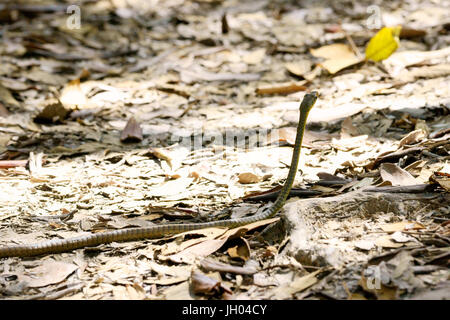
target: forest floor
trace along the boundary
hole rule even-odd
[[[450,299],[449,265],[450,253],[450,112],[450,14],[448,1],[313,1],[188,1],[176,0],[158,1],[84,0],[71,7],[50,1],[0,2],[0,234],[0,246],[38,242],[126,228],[151,226],[169,222],[187,223],[250,216],[271,204],[289,169],[301,101],[306,91],[319,91],[320,97],[309,117],[293,193],[277,217],[234,229],[211,228],[150,240],[113,243],[61,253],[22,258],[14,257],[0,259],[0,299]],[[399,48],[386,60],[374,62],[363,59],[368,41],[384,26],[402,25]]]

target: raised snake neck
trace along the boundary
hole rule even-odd
[[[124,229],[80,236],[67,239],[56,239],[39,243],[31,244],[15,245],[0,247],[0,257],[11,257],[15,256],[22,257],[61,252],[87,247],[114,242],[158,238],[171,234],[175,234],[188,231],[214,227],[226,227],[231,228],[249,224],[261,220],[273,217],[284,205],[292,187],[298,167],[298,164],[304,131],[308,114],[318,98],[318,93],[314,91],[305,95],[300,106],[300,115],[290,169],[286,180],[275,202],[271,206],[261,213],[248,217],[200,223],[182,224],[165,224],[147,227]]]

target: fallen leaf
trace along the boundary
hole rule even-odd
[[[0,117],[7,117],[9,115],[9,111],[7,110],[3,104],[3,103],[0,102]]]
[[[277,299],[288,299],[292,298],[292,295],[301,291],[302,291],[316,283],[319,279],[315,276],[323,270],[318,270],[301,277],[297,277],[290,282],[288,286],[281,286],[277,287],[274,291],[274,297]]]
[[[80,79],[75,79],[66,84],[61,93],[59,99],[65,108],[71,110],[77,109],[81,109],[89,107],[87,98],[80,86]]]
[[[380,237],[379,237],[375,240],[375,244],[380,247],[389,248],[398,248],[403,246],[403,244],[394,242],[389,235],[385,235]]]
[[[312,64],[311,61],[307,60],[301,60],[301,61],[285,63],[285,66],[288,71],[293,74],[297,76],[303,77],[311,71]]]
[[[228,238],[224,238],[220,239],[211,239],[203,241],[184,250],[168,257],[169,260],[176,263],[193,263],[196,259],[201,257],[205,257],[216,251],[224,245]]]
[[[401,222],[386,224],[381,226],[381,229],[386,232],[394,232],[401,231],[416,230],[423,229],[426,227],[425,226],[417,222],[407,221],[403,221]]]
[[[261,177],[249,172],[245,172],[247,173],[242,173],[238,175],[239,183],[244,184],[250,184],[259,182],[262,180]]]
[[[166,150],[161,148],[150,148],[149,151],[150,154],[159,159],[161,159],[166,161],[170,168],[172,168],[172,157],[169,151]],[[196,178],[195,176],[194,178]]]
[[[238,241],[240,242],[237,245],[230,247],[227,251],[230,256],[230,257],[235,258],[242,259],[240,260],[246,261],[249,259],[250,255],[250,247],[248,243],[244,238],[240,237]]]
[[[359,240],[354,243],[354,246],[362,250],[369,251],[374,248],[375,244],[374,241],[366,240]]]
[[[363,275],[360,279],[359,284],[363,289],[365,291],[373,294],[376,296],[378,300],[393,300],[397,299],[397,287],[388,287],[383,284],[384,283],[379,283],[378,287],[373,286],[372,281],[364,276]],[[370,282],[372,285],[368,285]]]
[[[341,132],[340,134],[342,139],[350,138],[350,137],[354,136],[358,136],[361,134],[357,127],[354,126],[352,122],[352,118],[350,117],[348,117],[342,122],[341,127]]]
[[[20,105],[20,104],[13,96],[9,90],[0,83],[0,102],[5,105],[8,106],[10,105],[15,107],[19,107]]]
[[[370,40],[366,48],[366,59],[369,60],[375,61],[375,62],[387,59],[394,51],[396,51],[399,45],[399,35],[401,30],[401,26],[397,26],[395,27],[385,27],[378,31],[376,35]]]
[[[333,74],[341,70],[361,62],[364,60],[356,56],[349,46],[342,44],[333,44],[314,49],[310,49],[311,54],[316,57],[326,58],[326,60],[319,64],[324,68],[330,73]]]
[[[131,117],[128,121],[124,129],[121,134],[120,141],[123,142],[137,142],[142,141],[143,137],[143,132],[141,127],[134,117]]]
[[[39,266],[33,269],[27,271],[27,273],[18,277],[27,283],[28,287],[38,288],[39,287],[44,287],[48,285],[53,284],[59,283],[65,279],[70,275],[76,270],[79,269],[77,265],[68,263],[49,260],[44,260],[44,262]]]
[[[426,137],[426,134],[424,130],[420,129],[419,129],[411,132],[401,139],[399,143],[399,147],[401,147],[405,145],[408,145],[415,144],[419,142]]]
[[[242,60],[247,64],[254,65],[261,64],[261,63],[264,58],[266,54],[266,50],[264,49],[258,49],[243,56]]]
[[[197,242],[195,245],[192,245],[177,253],[166,257],[173,262],[180,263],[193,263],[197,258],[201,257],[205,257],[221,248],[225,244],[228,239],[233,237],[240,236],[249,231],[259,227],[279,220],[278,216],[277,218],[274,218],[262,220],[243,226],[238,227],[228,230],[214,239],[192,239]],[[219,232],[225,229],[221,228],[207,228],[213,230],[217,230]],[[192,231],[190,233],[203,231],[208,229],[202,229],[204,230]]]
[[[164,299],[171,300],[193,300],[196,298],[194,294],[190,292],[190,285],[188,281],[185,281],[177,285],[171,286],[165,290],[163,292]]]
[[[395,231],[391,236],[391,237],[395,242],[400,243],[412,242],[416,239],[410,236],[406,235],[403,233],[399,231]]]
[[[191,287],[192,291],[196,294],[201,294],[209,296],[221,295],[225,292],[232,295],[232,291],[228,287],[224,286],[221,282],[211,278],[197,271],[194,271],[191,276]]]
[[[34,121],[37,123],[54,123],[61,122],[66,119],[71,110],[65,108],[59,100],[51,100],[46,103],[44,109],[40,113],[35,116]]]
[[[429,180],[437,183],[445,190],[448,192],[450,191],[450,175],[449,173],[439,172],[434,172],[429,178]]]
[[[397,52],[393,54],[387,59],[383,63],[386,67],[391,73],[397,71],[404,69],[405,67],[419,64],[429,60],[441,58],[448,56],[450,53],[450,47],[449,47],[438,50],[430,51],[422,51],[412,50]]]

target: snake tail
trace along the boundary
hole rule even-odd
[[[56,239],[33,244],[12,245],[8,246],[0,247],[0,258],[17,256],[20,257],[32,256],[69,251],[76,249],[114,242],[130,241],[159,238],[168,235],[206,228],[215,227],[225,227],[232,228],[252,223],[261,220],[273,217],[284,205],[292,187],[298,167],[302,142],[308,115],[318,98],[318,93],[314,91],[305,95],[300,105],[300,115],[290,169],[285,182],[275,202],[271,206],[261,213],[247,217],[200,223],[182,224],[165,224],[147,227],[137,228],[130,228],[85,235],[77,237],[65,239]]]

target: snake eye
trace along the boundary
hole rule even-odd
[[[320,96],[319,92],[315,91],[313,91],[308,94],[315,96],[316,98],[316,99],[320,97]]]

